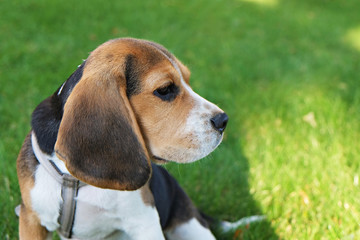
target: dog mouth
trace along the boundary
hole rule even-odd
[[[155,162],[161,164],[163,164],[171,162],[171,161],[161,158],[157,156],[153,155],[152,157],[154,161]]]
[[[208,155],[218,147],[222,141],[223,137],[223,134],[219,134],[210,144],[202,144],[202,146],[207,146],[206,148],[192,149],[192,151],[185,151],[182,149],[173,148],[167,149],[166,153],[173,153],[171,154],[160,154],[165,156],[160,157],[157,155],[151,154],[151,158],[154,163],[159,164],[166,164],[171,162],[182,163],[188,163],[196,161],[201,159],[207,156]]]
[[[170,145],[160,149],[156,148],[152,149],[148,147],[151,159],[153,163],[158,164],[165,164],[173,162],[178,163],[189,163],[197,161],[207,156],[212,152],[219,146],[222,141],[224,134],[222,133],[215,132],[210,136],[206,136],[202,138],[196,143],[198,145],[191,145],[186,147],[182,146],[174,146]],[[195,140],[190,143],[194,144]]]

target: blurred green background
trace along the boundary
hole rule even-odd
[[[359,183],[360,127],[360,5],[358,0],[271,0],[121,1],[80,0],[76,1],[44,0],[0,0],[0,213],[0,239],[17,239],[17,220],[13,209],[20,201],[16,172],[16,158],[23,140],[30,128],[29,122],[32,111],[41,101],[55,91],[87,56],[89,52],[108,39],[128,36],[147,39],[161,43],[192,69],[192,88],[206,98],[216,103],[228,113],[230,120],[222,145],[206,159],[187,165],[171,164],[167,166],[201,210],[217,218],[233,221],[239,218],[259,214],[267,216],[266,221],[242,227],[228,235],[217,234],[219,239],[360,239],[360,188]]]

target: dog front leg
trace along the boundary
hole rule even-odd
[[[30,209],[26,208],[24,204],[22,204],[20,209],[19,222],[19,236],[20,240],[42,240],[51,239],[51,233],[48,232],[45,227],[43,227],[40,223],[40,221],[36,214]]]
[[[198,239],[205,240],[214,240],[216,239],[209,229],[201,225],[199,221],[195,218],[194,218],[186,222],[182,223],[171,228],[167,230],[165,234],[168,240],[200,240]]]
[[[165,238],[161,229],[155,229],[152,227],[149,228],[143,231],[139,231],[135,233],[131,233],[127,232],[127,233],[131,240],[145,240],[143,239],[150,240],[165,240]]]
[[[148,206],[142,209],[143,214],[139,215],[134,215],[133,218],[128,218],[126,223],[123,229],[127,236],[132,240],[165,240],[164,234],[161,227],[158,213],[156,208]]]

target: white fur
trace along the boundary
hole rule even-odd
[[[89,185],[79,188],[77,200],[77,205],[73,229],[73,235],[74,239],[122,239],[143,240],[145,235],[147,240],[160,240],[164,238],[160,224],[159,217],[155,207],[145,205],[141,195],[141,190],[131,191],[120,191],[98,188]],[[61,186],[40,164],[35,173],[35,185],[31,192],[32,208],[38,213],[42,225],[46,227],[49,231],[54,231],[59,227],[58,220],[61,201]],[[53,155],[52,159],[56,158]]]
[[[54,179],[46,170],[42,165],[38,165],[37,169],[35,172],[35,186],[31,191],[32,209],[38,213],[42,225],[46,227],[49,231],[53,231],[57,229],[59,225],[57,221],[59,215],[59,211],[62,200],[61,199],[61,184]]]
[[[166,232],[166,236],[168,239],[175,240],[215,240],[215,238],[212,234],[210,230],[204,227],[199,223],[197,219],[194,218],[189,221],[183,224],[182,224],[176,228]]]
[[[186,127],[184,130],[184,134],[191,134],[193,138],[192,141],[196,142],[197,148],[191,149],[187,149],[187,152],[192,154],[192,158],[189,162],[195,161],[200,159],[206,156],[212,152],[221,142],[223,135],[216,131],[209,120],[214,116],[215,109],[218,108],[214,105],[212,106],[204,101],[199,101],[190,112],[190,113],[186,121]]]
[[[134,191],[119,191],[99,188],[89,185],[80,188],[76,199],[77,203],[73,229],[73,239],[80,239],[93,240],[102,239],[110,240],[114,239],[131,240],[165,240],[161,227],[158,213],[155,207],[144,204],[141,194],[141,189]],[[39,217],[42,225],[50,231],[55,231],[59,228],[58,220],[60,207],[62,202],[61,195],[61,186],[46,170],[42,165],[38,165],[35,174],[35,185],[31,192],[32,207]],[[215,239],[210,230],[204,227],[195,219],[191,220],[176,227],[166,232],[166,236],[168,240],[211,240]],[[63,164],[55,155],[51,156],[41,153],[52,159],[57,165],[59,169],[66,166],[60,166]],[[67,239],[62,237],[63,240]]]
[[[217,113],[223,112],[219,107],[205,99],[193,91],[190,86],[186,83],[181,76],[181,81],[183,86],[193,98],[195,103],[193,108],[189,114],[186,123],[185,133],[191,133],[194,139],[193,141],[198,141],[198,148],[193,150],[193,158],[190,162],[198,160],[205,157],[213,151],[222,141],[223,135],[218,132],[212,125],[210,119]]]
[[[57,94],[59,96],[61,93],[66,82],[64,82],[60,88]]]

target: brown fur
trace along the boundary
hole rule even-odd
[[[188,92],[181,89],[179,94],[174,101],[170,103],[154,97],[153,92],[157,88],[166,85],[169,81],[173,81],[176,85],[181,86],[179,75],[169,63],[168,61],[164,61],[164,64],[158,66],[146,76],[147,81],[142,84],[142,94],[133,96],[131,100],[131,103],[137,118],[144,134],[146,142],[155,146],[164,146],[168,145],[177,146],[182,146],[185,148],[193,147],[195,143],[191,142],[192,137],[191,135],[181,138],[177,138],[174,136],[181,136],[181,124],[185,124],[180,119],[186,120],[193,105],[193,99],[190,97]],[[189,76],[188,70],[183,66],[181,70],[184,76]],[[161,118],[157,117],[159,116],[164,116]]]
[[[143,202],[147,205],[151,206],[155,206],[154,198],[152,193],[149,187],[149,183],[146,184],[146,185],[141,188],[141,196],[143,200]]]
[[[31,145],[31,138],[29,133],[24,141],[24,142],[17,160],[17,169],[18,177],[22,199],[21,209],[20,207],[19,231],[20,239],[30,239],[28,240],[37,239],[45,239],[48,233],[46,229],[40,225],[40,221],[36,214],[32,211],[31,204],[31,199],[30,192],[34,185],[34,179],[33,174],[35,170],[38,163],[33,153]]]
[[[37,215],[29,208],[22,204],[21,207],[20,211],[19,226],[19,235],[21,240],[46,239],[49,234],[45,227],[41,226],[40,221]]]

